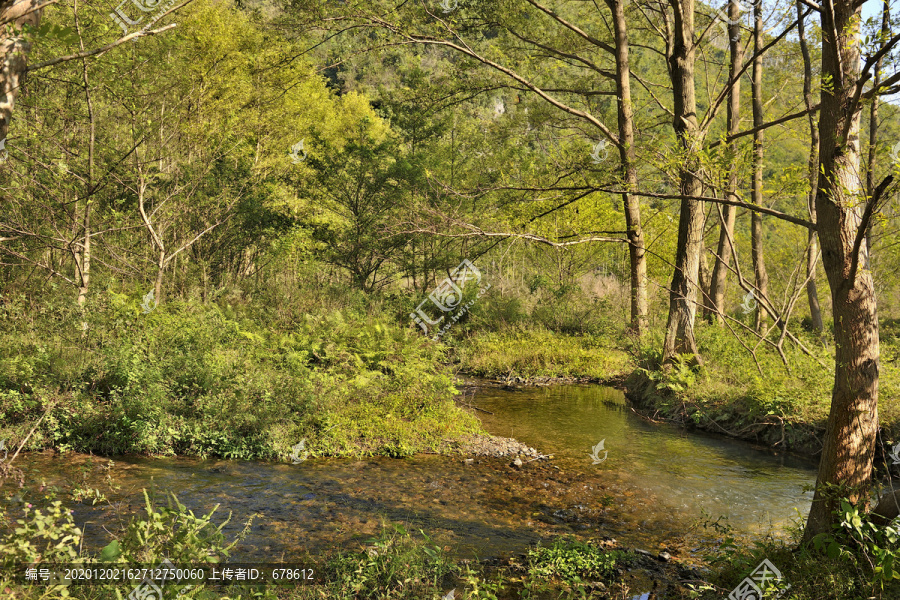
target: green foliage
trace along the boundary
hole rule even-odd
[[[607,551],[597,546],[579,541],[564,539],[555,541],[550,547],[539,546],[527,552],[527,556],[529,576],[537,580],[550,578],[579,583],[587,579],[606,579],[613,575],[617,567],[630,561],[629,555],[621,551]]]
[[[91,600],[124,597],[131,585],[104,584],[69,587],[58,585],[21,586],[4,580],[4,576],[19,572],[23,564],[40,563],[43,568],[81,563],[87,566],[97,563],[157,564],[166,558],[177,564],[223,563],[227,558],[230,550],[243,538],[252,522],[252,518],[235,540],[227,544],[222,531],[229,519],[216,526],[212,520],[217,507],[205,515],[197,516],[178,501],[173,493],[168,498],[168,506],[157,509],[144,489],[147,514],[133,518],[120,537],[112,541],[95,556],[81,555],[81,531],[74,524],[71,511],[63,507],[61,500],[51,501],[44,509],[35,509],[29,504],[24,509],[25,518],[16,522],[20,525],[0,538],[0,586],[13,592],[13,598],[83,598]],[[179,590],[169,586],[165,590],[167,600],[174,599]],[[265,592],[248,591],[249,597],[275,598]],[[205,587],[199,583],[194,585],[193,597]]]
[[[444,579],[453,573],[455,569],[440,547],[435,546],[423,531],[423,542],[416,541],[402,525],[396,524],[384,529],[379,537],[367,540],[368,547],[363,551],[338,555],[327,564],[329,597],[337,599],[365,598],[376,597],[380,598],[415,599],[432,597],[441,592]]]
[[[239,538],[226,545],[224,535],[220,532],[230,520],[230,516],[216,527],[211,520],[219,505],[216,505],[208,514],[198,517],[179,502],[173,493],[167,499],[168,507],[155,508],[146,490],[144,490],[146,516],[132,519],[117,546],[121,560],[142,563],[157,563],[165,558],[177,564],[221,563],[227,559],[230,550],[238,543]],[[116,549],[107,545],[106,553],[115,557]]]
[[[61,501],[55,500],[43,509],[28,504],[23,508],[24,518],[17,520],[18,526],[0,538],[0,572],[14,573],[14,566],[39,562],[50,565],[74,562],[78,555],[78,549],[83,533],[75,526],[71,511],[63,506]]]
[[[900,578],[900,528],[895,524],[879,526],[872,522],[870,516],[849,503],[846,499],[841,499],[839,510],[835,511],[838,518],[832,533],[821,533],[814,537],[813,543],[816,550],[824,551],[829,558],[846,560],[857,564],[861,562],[868,565],[871,570],[871,581],[884,587],[884,583]]]
[[[607,380],[628,372],[632,364],[626,353],[609,345],[603,336],[567,336],[537,327],[508,328],[500,332],[478,332],[465,339],[454,347],[454,352],[464,370],[475,375],[495,377],[499,376],[532,378],[541,376],[562,377],[582,377]]]
[[[675,394],[680,394],[686,392],[695,385],[699,368],[695,365],[694,354],[680,354],[674,356],[671,365],[666,366],[659,370],[638,369],[656,384],[657,389],[667,390]]]
[[[469,565],[463,565],[461,573],[461,578],[466,586],[466,598],[476,600],[497,600],[501,597],[500,595],[505,588],[502,578],[490,578],[485,576],[474,569]]]
[[[6,386],[0,394],[12,400],[1,407],[11,439],[21,439],[33,421],[54,398],[58,400],[30,442],[32,448],[48,447],[113,454],[123,453],[215,455],[230,458],[287,458],[293,445],[307,437],[312,456],[380,453],[401,457],[425,449],[436,450],[445,438],[479,430],[476,419],[456,408],[452,399],[455,390],[449,370],[442,365],[442,350],[409,328],[353,310],[308,314],[284,323],[256,321],[266,315],[252,306],[169,303],[144,316],[138,308],[139,297],[112,293],[91,305],[89,335],[78,335],[78,316],[64,313],[26,325],[8,312],[1,338],[0,362],[15,355],[13,348],[38,348],[7,361]],[[77,362],[57,368],[73,345],[82,349]],[[32,391],[25,382],[43,382]]]

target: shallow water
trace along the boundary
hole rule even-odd
[[[686,431],[671,425],[649,423],[627,408],[623,394],[615,389],[597,386],[560,386],[516,392],[483,388],[473,399],[473,404],[494,414],[478,413],[491,434],[517,438],[524,443],[555,455],[557,463],[570,469],[595,469],[615,471],[627,481],[648,490],[660,498],[665,505],[679,512],[698,515],[704,509],[714,517],[727,516],[731,524],[743,531],[768,531],[771,525],[781,525],[796,517],[798,511],[805,517],[810,507],[812,492],[804,492],[803,487],[815,484],[816,462],[725,437]],[[594,467],[590,455],[593,447],[602,440],[608,454],[606,460]]]
[[[400,522],[415,532],[420,528],[458,556],[507,556],[522,552],[529,545],[554,535],[612,536],[627,544],[650,548],[671,547],[672,538],[681,538],[705,508],[713,517],[724,515],[742,532],[760,532],[808,510],[811,495],[800,490],[815,480],[813,463],[755,448],[747,443],[682,431],[672,426],[647,423],[626,409],[621,391],[595,386],[559,386],[516,391],[481,388],[465,400],[493,414],[477,411],[489,433],[518,439],[555,459],[528,463],[521,470],[510,467],[508,459],[478,459],[471,464],[458,457],[420,456],[409,459],[310,459],[297,465],[266,462],[133,457],[103,458],[77,454],[32,453],[16,459],[29,480],[69,490],[74,484],[101,489],[108,499],[94,506],[85,501],[74,506],[76,522],[85,529],[85,549],[96,550],[145,505],[141,489],[148,488],[162,504],[164,491],[172,491],[196,514],[222,504],[217,515],[235,514],[224,531],[230,540],[252,515],[257,515],[248,536],[231,555],[234,560],[282,560],[307,553],[317,554],[334,547],[359,547],[360,542],[379,532],[383,521]],[[593,446],[605,439],[606,460],[596,465],[589,455]]]

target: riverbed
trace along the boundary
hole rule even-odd
[[[525,459],[517,466],[510,457],[500,458],[423,455],[411,458],[309,459],[296,464],[208,459],[133,457],[102,458],[79,454],[33,453],[21,456],[15,462],[32,482],[60,489],[64,499],[74,487],[97,488],[106,496],[102,502],[81,501],[74,506],[76,523],[85,531],[85,550],[94,551],[106,544],[144,504],[142,489],[147,489],[159,504],[169,491],[196,514],[208,512],[219,504],[217,523],[231,511],[233,516],[223,532],[231,539],[253,518],[248,536],[232,552],[233,561],[280,561],[306,554],[319,555],[337,548],[358,548],[388,523],[401,523],[412,531],[422,530],[458,557],[507,557],[524,552],[528,546],[566,533],[584,538],[613,538],[628,546],[690,554],[704,538],[699,522],[725,516],[738,533],[748,537],[765,533],[783,535],[783,526],[808,510],[812,494],[802,489],[815,483],[815,466],[811,460],[778,453],[743,442],[648,422],[629,410],[621,391],[602,386],[566,385],[513,390],[478,385],[465,397],[491,434],[514,438],[553,457],[548,460]]]

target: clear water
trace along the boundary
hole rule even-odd
[[[627,408],[623,394],[615,389],[597,386],[561,386],[514,392],[485,389],[476,394],[472,404],[495,414],[478,413],[492,434],[515,438],[544,452],[554,454],[558,463],[572,469],[594,469],[615,471],[626,480],[650,491],[676,512],[699,515],[704,509],[714,517],[727,516],[731,524],[744,531],[767,531],[787,523],[799,513],[806,517],[812,498],[812,492],[803,490],[815,484],[816,463],[812,460],[774,451],[725,437],[686,431],[670,425],[649,423]],[[606,460],[594,467],[590,456],[593,447],[602,440],[608,454]]]
[[[620,391],[597,386],[561,386],[514,391],[482,388],[466,401],[493,413],[477,412],[489,433],[518,439],[555,459],[527,463],[521,470],[510,467],[508,459],[479,459],[469,464],[460,457],[420,456],[409,459],[316,459],[297,464],[176,458],[114,457],[114,466],[106,468],[109,459],[78,454],[33,453],[16,459],[31,483],[60,487],[64,499],[75,486],[99,488],[108,498],[94,506],[89,502],[73,503],[77,523],[84,528],[86,550],[96,550],[145,505],[141,489],[148,489],[163,503],[163,491],[172,491],[196,514],[220,505],[217,521],[234,512],[225,534],[233,537],[252,515],[257,515],[249,534],[232,555],[233,559],[278,560],[337,547],[354,548],[380,531],[383,522],[403,523],[414,532],[421,528],[440,544],[459,556],[507,556],[524,551],[527,546],[559,534],[616,537],[621,542],[650,549],[673,548],[673,538],[692,546],[688,530],[705,509],[713,518],[724,515],[742,533],[758,533],[782,526],[799,512],[806,515],[812,495],[801,490],[815,481],[814,464],[729,439],[683,431],[671,426],[648,423],[627,410]],[[606,461],[592,465],[591,448],[605,439]]]

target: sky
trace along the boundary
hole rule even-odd
[[[869,18],[875,18],[876,22],[880,24],[880,16],[883,4],[882,0],[868,0],[863,4],[862,13],[863,22]],[[888,96],[883,96],[881,100],[900,106],[900,94]],[[896,18],[898,8],[896,4],[892,3],[891,7],[892,18]]]
[[[880,13],[882,5],[883,4],[881,0],[867,0],[863,5],[862,13],[863,15],[863,20],[872,17],[877,17]],[[892,5],[892,13],[895,9]]]

